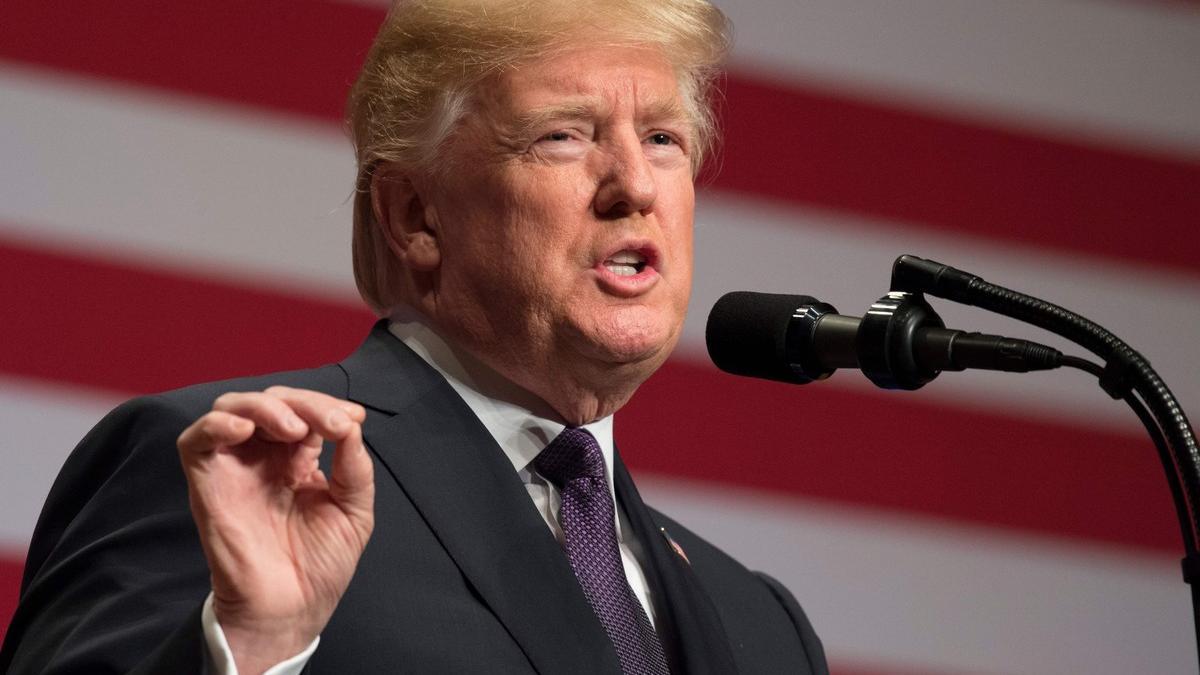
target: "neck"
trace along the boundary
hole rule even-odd
[[[568,424],[582,425],[614,414],[628,402],[645,378],[639,374],[640,368],[622,364],[597,369],[593,372],[584,373],[584,378],[573,372],[574,377],[564,377],[544,382],[533,382],[529,385],[543,400],[548,401],[562,419]],[[543,372],[556,372],[552,367]]]
[[[448,342],[471,379],[485,395],[525,407],[536,414],[574,426],[581,426],[612,415],[628,401],[645,378],[641,377],[631,380],[632,367],[622,366],[599,369],[595,372],[585,372],[576,364],[569,368],[560,366],[554,362],[534,363],[529,359],[514,360],[488,357],[488,352],[479,352]]]
[[[407,335],[415,335],[428,353],[421,355],[438,364],[441,369],[485,396],[524,408],[538,416],[575,426],[581,426],[612,415],[626,403],[649,373],[645,364],[602,364],[598,367],[582,368],[575,361],[568,367],[559,366],[551,358],[542,363],[528,357],[487,357],[495,351],[469,347],[469,340],[455,338],[451,331],[437,327],[429,318],[410,308],[402,307],[390,313],[390,320],[398,326],[393,330],[402,340]],[[510,363],[521,363],[521,367],[505,367]]]

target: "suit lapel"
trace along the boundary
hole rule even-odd
[[[619,456],[614,456],[614,482],[618,501],[635,535],[642,544],[645,572],[652,589],[660,635],[673,672],[697,675],[710,673],[724,675],[738,672],[727,635],[715,606],[689,564],[673,547],[655,521],[638,493],[630,476]]]
[[[364,439],[421,514],[458,567],[518,643],[538,672],[620,672],[616,653],[582,593],[563,552],[534,508],[514,469],[481,423],[441,376],[386,331],[386,322],[379,322],[362,348],[341,364],[349,376],[349,398],[374,409],[364,427]]]

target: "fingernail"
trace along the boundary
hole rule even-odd
[[[299,417],[293,414],[286,417],[284,421],[285,427],[290,430],[297,430],[301,428],[302,422]]]
[[[342,410],[335,410],[330,413],[327,420],[330,428],[336,431],[340,431],[346,428],[350,423],[350,419]]]

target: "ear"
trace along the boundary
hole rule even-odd
[[[410,176],[394,165],[380,164],[372,174],[371,187],[372,206],[376,220],[392,252],[411,272],[432,272],[440,265],[441,257],[436,212],[429,208]]]

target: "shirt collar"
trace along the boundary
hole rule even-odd
[[[532,394],[510,382],[466,353],[455,349],[425,324],[415,312],[400,310],[390,316],[389,331],[441,374],[480,420],[526,483],[532,474],[529,465],[536,457],[565,427],[563,423],[534,412],[545,405]],[[610,494],[613,490],[613,419],[612,415],[582,426],[595,437],[602,451]]]

